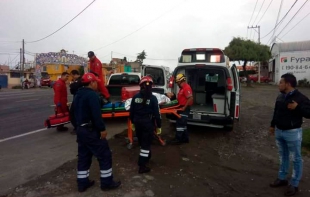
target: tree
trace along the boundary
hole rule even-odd
[[[143,50],[142,52],[137,54],[137,57],[136,62],[138,62],[142,64],[143,64],[143,61],[146,57],[147,56],[145,51]]]
[[[248,75],[246,70],[246,66],[249,61],[267,61],[271,58],[271,54],[268,46],[266,45],[262,45],[258,43],[254,42],[250,40],[246,40],[241,38],[233,38],[233,39],[229,44],[224,50],[225,54],[228,56],[231,61],[243,61],[243,67],[244,73],[247,79],[247,81],[248,87],[250,82],[248,79]]]
[[[80,76],[84,75],[84,66],[80,66],[78,70],[80,74]]]

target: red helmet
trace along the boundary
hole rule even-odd
[[[141,78],[139,85],[141,86],[143,83],[147,83],[146,85],[150,85],[148,83],[153,83],[153,82],[152,78],[148,76],[145,76]]]

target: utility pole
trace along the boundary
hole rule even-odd
[[[24,71],[25,57],[24,41],[24,38],[22,42],[22,48],[23,46],[22,51],[22,76],[24,76]]]
[[[21,80],[22,78],[22,66],[21,68],[22,62],[22,48],[20,48],[20,60],[19,64],[20,76]]]
[[[256,28],[258,28],[258,32],[257,30],[258,36],[258,43],[260,46],[260,26],[258,26],[256,25],[255,27],[251,26],[250,28],[248,25],[248,29],[254,29],[256,32]],[[262,82],[260,80],[260,66],[261,68],[260,64],[260,60],[258,63],[258,83]]]

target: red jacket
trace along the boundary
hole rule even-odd
[[[90,71],[94,72],[99,75],[99,79],[102,81],[98,83],[98,89],[101,94],[106,98],[109,98],[110,96],[110,95],[107,89],[104,84],[105,80],[104,81],[102,70],[102,64],[98,58],[96,56],[94,59],[90,61]]]
[[[97,57],[93,57],[95,58],[91,61],[90,62],[90,71],[94,72],[99,75],[100,80],[103,80],[102,65],[102,64],[98,58]]]
[[[53,86],[54,92],[54,102],[56,106],[59,103],[61,103],[62,106],[66,106],[67,104],[67,89],[65,81],[61,80],[63,79],[58,79]]]

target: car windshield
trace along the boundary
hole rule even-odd
[[[109,85],[113,85],[126,84],[138,85],[140,81],[140,79],[138,75],[122,74],[124,75],[113,75],[111,76],[109,81]]]

